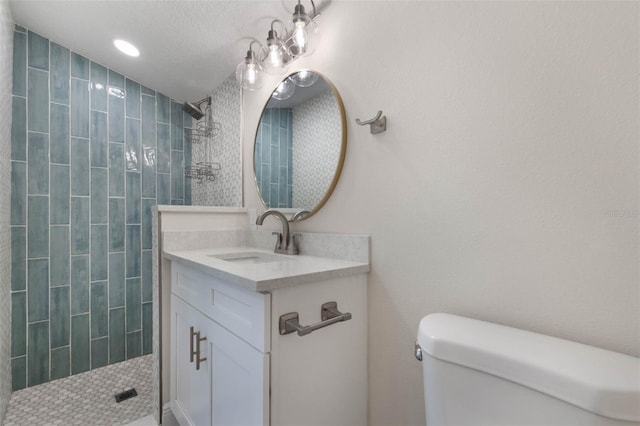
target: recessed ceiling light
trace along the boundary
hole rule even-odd
[[[132,44],[124,40],[120,39],[115,39],[113,42],[116,48],[126,55],[134,57],[138,57],[140,53],[138,49]]]

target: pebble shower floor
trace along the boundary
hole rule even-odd
[[[47,383],[13,392],[3,426],[79,425],[85,426],[94,425],[125,425],[152,413],[152,355],[147,355]],[[137,390],[138,396],[116,404],[114,394],[133,387]]]

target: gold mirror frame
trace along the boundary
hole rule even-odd
[[[281,82],[293,75],[301,71],[308,71],[316,73],[325,81],[332,91],[338,105],[340,113],[342,131],[341,134],[341,144],[339,158],[334,174],[333,178],[323,197],[309,213],[297,221],[304,220],[313,216],[324,206],[332,194],[339,180],[344,164],[346,154],[347,142],[347,123],[344,105],[341,97],[333,82],[320,72],[309,69],[301,69],[289,74],[275,85],[264,105],[254,133],[253,163],[254,181],[262,205],[267,209],[272,208],[267,206],[258,183],[255,160],[256,141],[264,113],[271,99],[272,92],[279,86]],[[277,210],[277,208],[272,209]]]

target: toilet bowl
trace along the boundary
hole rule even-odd
[[[640,359],[630,356],[574,342],[504,326],[448,314],[437,313],[424,317],[420,323],[416,345],[416,357],[422,361],[423,370],[427,425],[574,425],[625,426],[640,425]]]

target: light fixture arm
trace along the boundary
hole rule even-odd
[[[317,11],[316,6],[313,0],[310,0],[311,4],[312,4],[313,14],[314,15],[310,16],[310,19],[315,20],[316,17],[320,15]],[[298,4],[295,9],[296,11],[300,10],[297,8],[300,7],[301,8],[300,12],[305,13],[304,8],[305,7],[301,5],[301,0],[298,0]]]
[[[277,43],[278,41],[282,42],[283,40],[287,38],[288,34],[285,24],[281,21],[276,19],[271,22],[270,30],[268,32],[267,42],[267,46],[269,46],[273,43]],[[282,31],[280,36],[274,27],[275,23],[279,23]]]
[[[314,20],[321,14],[319,13],[318,13],[314,2],[315,1],[311,0],[310,1],[312,5],[313,13],[313,17],[312,15],[311,19]]]
[[[261,46],[260,42],[256,40],[252,40],[250,44],[249,49],[247,52],[247,55],[245,59],[248,61],[254,59],[256,59],[256,55],[252,47],[254,43],[256,43],[260,46]]]
[[[274,27],[274,24],[278,23],[281,27],[282,33],[284,36],[287,33],[286,26],[282,21],[278,19],[274,19],[271,23],[270,27],[269,36],[270,38],[272,33],[277,37],[277,33]]]

